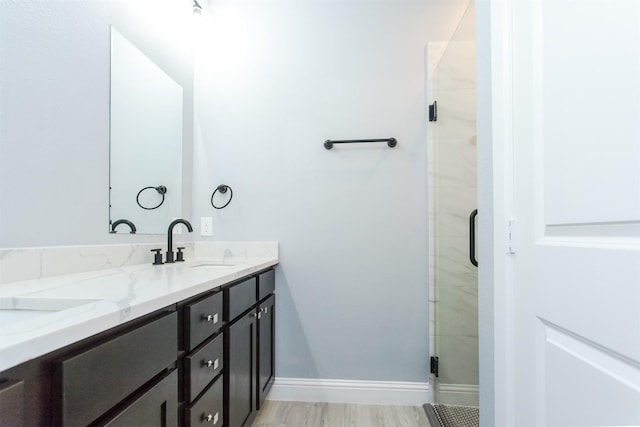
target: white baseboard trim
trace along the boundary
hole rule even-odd
[[[341,380],[327,379],[276,378],[268,397],[269,400],[286,401],[321,402],[368,404],[403,405],[419,406],[430,401],[429,383],[380,381]]]
[[[437,390],[436,391],[437,396],[436,399],[438,403],[457,405],[474,406],[479,406],[479,386],[475,385],[459,384],[443,384],[441,383],[436,385]]]

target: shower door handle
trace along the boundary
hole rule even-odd
[[[475,245],[476,247],[475,238],[476,233],[475,228],[475,220],[479,210],[475,209],[471,213],[469,219],[469,253],[470,261],[473,265],[477,267],[478,263],[475,254]]]

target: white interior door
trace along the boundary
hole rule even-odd
[[[515,426],[543,426],[640,425],[640,0],[511,0],[513,154],[515,241],[511,319],[502,319],[512,324],[511,386],[513,393],[513,422]]]

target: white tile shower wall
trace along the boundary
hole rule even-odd
[[[151,249],[162,248],[163,257],[166,250],[166,244],[146,243],[145,244],[69,246],[32,248],[0,249],[0,283],[4,283],[100,270],[140,264],[152,263],[153,257]],[[185,258],[208,258],[227,261],[270,256],[278,254],[278,242],[175,242],[175,246],[186,246]]]

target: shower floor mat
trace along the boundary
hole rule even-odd
[[[424,408],[432,427],[479,427],[479,408],[475,407],[435,404],[425,404]]]

